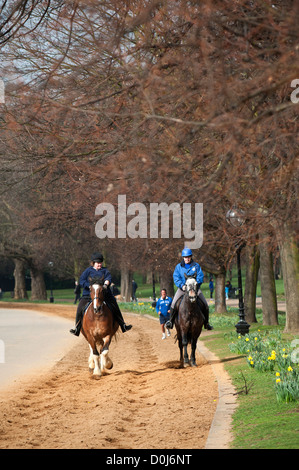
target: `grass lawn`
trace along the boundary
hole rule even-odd
[[[238,336],[233,327],[224,326],[223,317],[219,325],[219,316],[211,314],[211,322],[215,328],[209,335],[201,339],[207,347],[221,359],[225,360],[223,364],[230,376],[238,394],[238,407],[233,416],[233,429],[234,439],[230,447],[237,449],[299,449],[299,400],[287,403],[277,401],[275,389],[277,368],[268,372],[260,372],[249,366],[247,360],[248,354],[237,354],[230,351],[229,346]],[[280,314],[280,327],[261,326],[261,314],[258,314],[259,323],[250,326],[251,334],[264,334],[266,338],[270,338],[277,330],[282,331],[284,324],[284,316]],[[294,337],[281,334],[281,349],[284,344],[288,344]],[[235,323],[235,316],[231,316],[235,309],[231,309],[230,319]],[[228,323],[230,316],[225,316]],[[293,364],[293,368],[299,367]],[[247,388],[247,394],[245,384]]]

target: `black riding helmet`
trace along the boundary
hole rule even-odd
[[[101,253],[97,252],[96,252],[91,255],[91,261],[94,262],[103,262],[103,255]]]

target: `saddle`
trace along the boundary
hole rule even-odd
[[[179,297],[174,306],[174,311],[178,312],[180,304],[181,304],[182,300],[184,295],[180,296],[182,297]]]

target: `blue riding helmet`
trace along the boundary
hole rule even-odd
[[[184,248],[182,251],[182,257],[185,257],[192,256],[192,252],[190,248]]]

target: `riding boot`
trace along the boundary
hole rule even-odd
[[[82,312],[77,312],[76,317],[76,322],[75,327],[74,329],[70,329],[70,333],[74,334],[75,336],[79,336],[80,334],[82,323]]]
[[[123,333],[130,330],[132,327],[132,325],[126,325],[126,324],[123,317],[116,300],[115,300],[114,296],[108,296],[110,297],[105,299],[105,300],[108,306],[112,312],[116,321],[118,322]]]
[[[81,329],[82,325],[83,313],[87,305],[90,301],[90,298],[84,297],[82,297],[79,302],[78,307],[77,307],[75,328],[74,329],[70,329],[70,333],[74,334],[75,336],[79,336],[80,334]]]
[[[171,329],[172,329],[174,325],[174,321],[177,314],[177,311],[172,307],[170,307],[170,318],[165,324],[166,328]]]
[[[208,330],[213,330],[213,325],[212,327],[209,323],[209,308],[207,303],[202,300],[204,299],[197,297],[197,302],[201,309],[204,317],[204,328]]]

